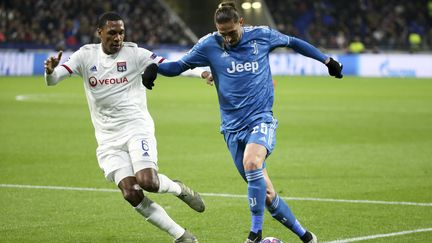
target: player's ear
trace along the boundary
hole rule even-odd
[[[243,25],[244,24],[244,20],[243,17],[240,17],[239,22],[240,25]]]
[[[97,32],[99,38],[100,36],[101,38],[102,28],[97,28]]]

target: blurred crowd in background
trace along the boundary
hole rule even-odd
[[[432,0],[416,0],[412,1],[396,0],[355,0],[350,1],[336,0],[267,0],[268,6],[276,24],[278,30],[304,39],[322,48],[333,49],[342,49],[352,52],[376,52],[390,50],[415,51],[430,51],[432,47]]]
[[[53,0],[49,1],[43,0],[2,0],[0,4],[0,42],[20,43],[36,47],[51,46],[58,48],[65,48],[75,49],[83,44],[99,42],[96,32],[98,15],[107,11],[115,11],[125,18],[127,40],[138,43],[143,43],[150,46],[165,43],[173,43],[183,45],[192,44],[179,25],[158,1],[150,0],[114,0],[110,1],[100,0]]]
[[[416,0],[412,1],[396,0],[354,0],[350,1],[338,0],[267,0],[266,3],[275,22],[277,29],[284,33],[301,38],[321,48],[339,50],[350,52],[376,52],[392,50],[413,52],[420,51],[430,51],[432,47],[432,0]],[[106,11],[116,11],[125,18],[127,40],[149,46],[164,44],[192,45],[193,41],[187,35],[179,23],[159,1],[153,0],[114,0],[110,1],[98,0],[54,0],[50,1],[40,0],[1,0],[0,5],[0,46],[7,47],[7,43],[22,44],[36,48],[50,47],[75,49],[83,44],[99,42],[95,31],[97,16]]]

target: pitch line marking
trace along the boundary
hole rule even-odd
[[[384,201],[364,200],[353,200],[339,199],[319,198],[315,198],[285,197],[281,197],[281,198],[292,201],[314,201],[323,202],[346,203],[373,204],[396,205],[419,206],[428,207],[432,207],[432,203],[405,202]],[[0,184],[0,188],[16,188],[39,189],[61,190],[80,191],[87,191],[110,192],[117,192],[120,190],[114,189],[96,188],[74,187],[52,186],[23,185],[15,184]],[[231,194],[217,193],[199,193],[203,196],[214,197],[237,198],[246,198],[246,195]]]
[[[419,233],[423,232],[427,232],[432,231],[432,228],[425,228],[423,229],[418,229],[406,231],[396,232],[384,234],[371,235],[367,236],[358,237],[346,239],[337,240],[333,241],[323,242],[326,243],[346,243],[359,241],[363,241],[367,240],[380,238],[391,237],[409,234]]]
[[[432,206],[432,203],[399,202],[380,201],[364,200],[354,200],[332,199],[308,198],[286,197],[282,197],[287,200],[310,201],[315,201],[351,203],[360,203],[381,204],[400,205],[423,206]],[[93,188],[75,187],[49,186],[23,185],[13,184],[0,184],[0,188],[14,188],[37,189],[64,190],[77,191],[86,191],[109,192],[118,192],[118,189]],[[422,229],[419,229],[407,231],[396,232],[385,234],[381,234],[365,236],[358,237],[325,242],[323,243],[346,243],[359,241],[363,241],[372,239],[390,237],[402,235],[432,231],[432,228],[426,228]],[[203,193],[200,193],[201,195],[206,196],[218,197],[237,198],[246,198],[246,195],[229,194]]]
[[[60,104],[69,103],[81,103],[81,96],[79,95],[74,94],[70,93],[39,93],[37,94],[19,94],[15,96],[15,100],[19,102],[31,102],[52,103],[56,103]]]

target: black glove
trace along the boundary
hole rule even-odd
[[[343,74],[341,73],[343,68],[343,65],[340,63],[336,61],[332,58],[330,56],[330,61],[325,65],[328,67],[329,75],[334,76],[339,79],[343,77]]]
[[[145,87],[150,90],[152,90],[152,88],[154,85],[154,81],[157,77],[158,65],[154,63],[152,63],[147,67],[142,75],[142,82]]]

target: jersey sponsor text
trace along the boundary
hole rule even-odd
[[[229,73],[242,72],[247,71],[245,72],[250,72],[254,73],[258,70],[259,66],[258,62],[254,61],[255,62],[235,63],[237,62],[233,61],[231,63],[231,68],[227,68],[227,72]]]
[[[89,83],[91,87],[95,87],[99,84],[100,85],[108,85],[119,84],[128,83],[128,81],[127,77],[114,78],[96,79],[97,78],[93,76],[89,78]]]

